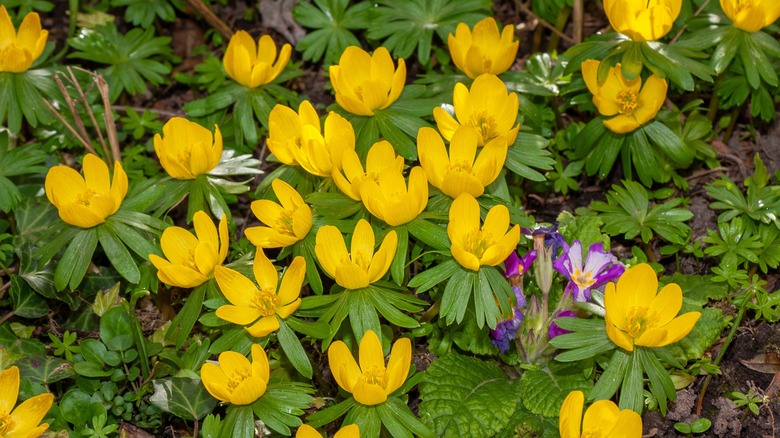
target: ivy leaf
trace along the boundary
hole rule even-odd
[[[39,383],[47,385],[64,379],[73,377],[75,372],[71,363],[65,360],[50,356],[35,355],[21,359],[14,364],[20,367],[20,372],[25,379],[29,379],[35,383]]]
[[[154,392],[150,398],[150,402],[164,411],[186,420],[198,420],[211,413],[218,401],[209,394],[200,380],[173,377],[173,378],[157,379],[153,381]]]
[[[419,408],[420,417],[434,432],[437,437],[457,437],[461,436],[480,437],[493,436],[506,425],[514,411],[520,396],[518,381],[513,381],[494,363],[450,353],[433,363],[426,373],[420,387],[421,402]]]
[[[520,391],[523,404],[532,413],[544,415],[546,417],[554,417],[558,415],[561,405],[568,394],[574,390],[580,390],[587,393],[593,385],[591,381],[583,375],[581,364],[576,363],[568,364],[561,364],[551,363],[548,369],[529,370],[522,374]]]

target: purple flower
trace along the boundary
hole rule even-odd
[[[570,280],[566,287],[565,293],[572,293],[573,299],[578,302],[584,302],[590,299],[590,290],[601,286],[609,281],[615,280],[621,276],[625,269],[624,265],[618,261],[617,257],[608,252],[604,252],[603,243],[596,243],[590,246],[585,264],[583,265],[581,241],[576,240],[566,252],[554,262],[553,267],[560,273]]]
[[[537,254],[536,250],[532,250],[524,255],[522,258],[518,256],[516,252],[512,252],[504,262],[505,273],[505,277],[509,278],[523,275],[530,267],[536,258]]]
[[[515,339],[518,331],[522,324],[524,316],[520,309],[526,306],[526,298],[519,286],[513,286],[512,288],[515,294],[516,302],[513,315],[507,319],[498,323],[495,329],[490,331],[490,336],[492,343],[499,348],[502,354],[510,348],[510,341]]]
[[[558,255],[557,254],[559,248],[563,248],[564,253],[568,251],[568,247],[563,236],[557,231],[558,227],[557,222],[551,227],[538,227],[531,229],[522,228],[521,233],[527,236],[535,237],[536,236],[544,236],[544,246],[549,249],[549,253],[553,261],[557,259]]]
[[[555,319],[563,317],[576,317],[573,311],[569,310],[565,310],[558,312],[548,328],[548,333],[549,339],[552,339],[563,334],[571,333],[569,331],[561,328],[555,323]]]

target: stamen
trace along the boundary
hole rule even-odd
[[[630,115],[634,112],[638,105],[638,95],[635,91],[629,90],[623,90],[618,93],[618,102],[619,110],[620,114],[626,115]]]
[[[276,310],[280,303],[279,299],[274,289],[269,290],[263,289],[255,292],[254,296],[252,298],[252,305],[259,310],[262,316],[270,316],[275,314]]]

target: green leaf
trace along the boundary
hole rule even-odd
[[[459,266],[450,277],[443,291],[440,312],[440,318],[444,319],[448,325],[454,322],[460,323],[465,315],[470,300],[473,292],[480,293],[480,286],[479,277],[477,272],[467,270]]]
[[[101,318],[100,323],[100,337],[109,350],[121,352],[126,350],[133,346],[132,329],[130,318],[123,307],[120,306],[109,309]]]
[[[587,393],[592,386],[591,380],[583,375],[581,364],[559,364],[551,363],[548,369],[529,370],[522,374],[520,390],[522,403],[530,412],[548,417],[557,416],[564,400],[572,390],[580,390]]]
[[[453,259],[449,259],[431,268],[416,275],[409,281],[408,286],[411,288],[417,288],[415,293],[419,294],[424,292],[456,274],[456,272],[461,271],[460,265]]]
[[[117,238],[107,226],[101,226],[96,228],[99,241],[112,266],[130,283],[137,283],[140,279],[140,272],[130,253],[121,240]]]
[[[205,283],[198,286],[192,290],[183,307],[176,315],[165,334],[166,339],[170,339],[175,335],[175,344],[177,349],[181,347],[190,335],[193,328],[200,315],[202,308],[203,300],[206,294],[207,289],[211,288],[216,293],[216,288],[214,284],[215,280],[211,279]]]
[[[10,294],[13,305],[14,314],[26,318],[39,318],[48,314],[49,310],[47,302],[39,295],[19,276],[13,275],[11,278],[11,285]]]
[[[217,406],[217,400],[208,393],[200,380],[185,378],[171,377],[173,378],[156,379],[152,381],[154,392],[148,399],[151,403],[164,411],[189,421],[201,419],[211,412]]]
[[[419,406],[419,414],[425,424],[431,428],[437,437],[489,437],[502,429],[514,411],[520,395],[518,380],[512,381],[498,366],[495,362],[487,362],[453,353],[449,353],[433,363],[426,372],[420,387],[420,396],[422,400]]]
[[[694,360],[703,356],[715,342],[719,340],[727,322],[720,309],[707,307],[701,310],[702,315],[694,326],[693,330],[685,337],[681,340],[669,347],[677,353],[676,356],[685,358],[687,360]]]
[[[72,364],[68,361],[50,356],[35,355],[23,358],[14,363],[20,368],[20,374],[22,379],[28,379],[36,383],[40,383],[46,385],[62,380],[73,377],[75,374]]]
[[[79,229],[75,234],[57,265],[54,278],[55,286],[58,290],[63,290],[67,284],[72,290],[77,287],[83,278],[90,263],[98,242],[97,231],[93,228],[88,229]]]
[[[545,181],[545,177],[536,169],[543,170],[551,170],[556,161],[551,158],[551,154],[547,148],[549,144],[548,140],[538,135],[520,132],[514,144],[509,146],[504,166],[517,175],[532,181]]]
[[[615,394],[622,383],[631,361],[631,353],[628,353],[618,347],[613,353],[609,364],[600,377],[591,391],[588,396],[588,400],[597,400],[610,399]]]
[[[304,414],[304,409],[308,408],[313,399],[309,394],[312,390],[308,385],[296,382],[270,384],[264,395],[251,405],[256,416],[265,423],[265,425],[277,432],[286,435],[290,435],[290,427],[299,427],[302,423],[300,416]]]
[[[324,57],[325,66],[336,63],[346,48],[351,45],[360,46],[360,42],[350,30],[363,29],[369,26],[367,11],[371,9],[372,5],[366,2],[359,2],[351,6],[349,0],[316,0],[312,2],[301,2],[295,5],[292,11],[294,20],[301,25],[315,30],[307,34],[296,46],[296,50],[301,51],[304,60],[317,62]]]
[[[450,242],[445,227],[433,223],[427,220],[418,217],[407,224],[408,231],[417,239],[426,244],[438,250],[448,250],[450,247]]]
[[[277,316],[280,326],[277,335],[280,345],[285,354],[294,368],[306,378],[311,379],[313,372],[310,360],[304,349],[300,341],[291,328],[286,324],[285,320]]]

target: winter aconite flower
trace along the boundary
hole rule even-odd
[[[357,222],[352,238],[350,252],[347,252],[345,241],[340,231],[335,226],[327,225],[319,228],[316,236],[315,253],[324,271],[341,286],[347,289],[358,289],[366,287],[382,278],[389,268],[394,256],[398,242],[397,232],[393,231],[388,232],[378,250],[374,253],[375,241],[375,235],[368,221],[362,219]]]
[[[282,71],[289,61],[292,49],[290,44],[284,44],[277,56],[277,46],[269,35],[262,35],[257,43],[246,31],[241,30],[235,33],[231,38],[223,59],[223,63],[226,73],[237,82],[249,88],[254,88],[272,82]]]
[[[257,285],[239,272],[222,266],[216,266],[214,274],[221,291],[231,304],[219,307],[216,312],[217,317],[235,324],[246,326],[247,332],[256,337],[263,337],[279,329],[280,325],[277,317],[284,319],[297,310],[301,302],[299,295],[306,269],[304,257],[296,257],[287,269],[280,283],[276,269],[262,251],[258,249],[253,264],[253,271]]]
[[[496,266],[503,262],[516,247],[520,238],[520,229],[517,224],[509,230],[510,221],[508,208],[502,205],[496,205],[489,210],[482,227],[480,227],[480,208],[478,202],[471,195],[464,193],[454,200],[449,211],[449,223],[447,227],[447,231],[451,244],[452,255],[463,267],[477,272],[482,265]]]
[[[35,12],[28,13],[24,18],[17,32],[6,9],[5,5],[0,5],[0,72],[20,73],[29,69],[33,63],[42,53],[45,47],[49,31],[42,29],[39,15]]]
[[[113,180],[109,176],[109,169],[105,162],[93,154],[87,154],[83,161],[83,177],[75,170],[67,166],[62,165],[53,167],[48,171],[45,181],[45,189],[48,199],[58,210],[60,218],[67,223],[82,228],[90,228],[104,222],[107,217],[113,214],[119,209],[128,189],[128,181],[127,176],[119,162],[115,162]]]
[[[195,235],[183,228],[175,226],[169,227],[164,230],[160,242],[163,253],[168,260],[153,254],[149,254],[149,259],[158,270],[158,278],[163,282],[169,285],[185,288],[192,288],[203,284],[211,277],[215,267],[221,265],[227,256],[229,244],[228,229],[226,215],[219,221],[219,232],[208,214],[202,211],[197,211],[193,217]]]
[[[425,171],[429,182],[450,197],[454,198],[465,192],[475,197],[481,196],[484,192],[485,187],[494,181],[498,176],[504,164],[507,153],[507,144],[502,140],[489,143],[477,153],[480,137],[475,130],[463,127],[459,128],[452,136],[448,152],[442,139],[434,129],[425,127],[419,129],[417,140],[418,152],[420,163]]]
[[[620,63],[610,68],[604,83],[598,83],[597,77],[600,61],[588,60],[582,63],[583,78],[588,88],[593,95],[593,102],[603,116],[613,117],[604,121],[604,125],[613,132],[621,134],[633,131],[654,118],[665,101],[668,86],[666,81],[655,75],[650,75],[643,86],[640,76],[628,81],[623,75]]]
[[[590,290],[597,288],[606,283],[617,279],[622,275],[625,269],[624,265],[618,261],[617,257],[604,250],[602,243],[596,243],[590,246],[585,263],[583,265],[582,246],[580,240],[575,240],[565,253],[554,261],[553,266],[556,270],[570,280],[566,287],[565,293],[572,294],[574,301],[583,302],[590,300]]]
[[[387,168],[377,175],[376,179],[365,179],[360,187],[361,196],[363,203],[372,215],[384,221],[391,226],[397,226],[405,224],[416,218],[426,207],[428,200],[428,182],[422,167],[417,166],[412,168],[409,175],[408,188],[405,180],[401,172],[393,168]]]
[[[173,117],[163,126],[163,135],[155,134],[154,139],[154,148],[162,166],[171,177],[182,180],[193,179],[200,175],[208,173],[218,165],[222,156],[223,146],[221,133],[216,124],[214,134],[203,126],[180,117]]]
[[[328,349],[328,358],[332,374],[340,387],[352,394],[355,400],[362,405],[371,406],[377,405],[386,401],[388,396],[400,387],[406,379],[410,368],[411,360],[411,341],[407,338],[402,338],[397,340],[392,347],[389,360],[386,367],[381,343],[376,333],[369,329],[363,336],[359,348],[359,365],[355,360],[348,347],[341,341],[334,341]]]
[[[249,227],[245,230],[245,234],[252,244],[260,248],[277,248],[291,245],[303,239],[309,232],[312,226],[312,212],[299,193],[287,183],[277,178],[272,181],[272,188],[280,203],[278,204],[270,200],[257,200],[252,202],[251,208],[256,217],[266,226]]]
[[[755,32],[771,24],[780,17],[780,1],[774,0],[720,0],[721,7],[726,15],[733,23],[735,27],[750,33]]]
[[[404,87],[406,76],[406,67],[403,59],[399,59],[397,70],[389,53],[385,47],[378,47],[371,56],[358,46],[348,46],[341,56],[338,65],[330,66],[329,70],[331,82],[335,93],[336,100],[341,107],[352,114],[366,116],[373,116],[376,110],[387,108],[399,97]]]
[[[618,32],[636,41],[652,41],[660,39],[669,32],[681,10],[682,0],[604,0],[603,7],[612,27]]]
[[[591,437],[614,438],[640,438],[642,434],[642,420],[639,414],[629,409],[620,410],[616,404],[610,400],[601,400],[594,403],[587,409],[583,418],[584,394],[580,391],[572,391],[565,399],[559,413],[559,432],[561,438],[578,438]]]
[[[298,113],[288,107],[281,105],[276,105],[269,115],[269,134],[267,142],[269,149],[280,162],[290,165],[299,165],[310,174],[322,177],[330,177],[334,169],[340,168],[340,162],[345,150],[355,150],[355,135],[353,127],[345,118],[334,112],[329,113],[325,121],[323,130],[320,120],[315,110],[309,101],[303,101],[299,106]]]
[[[260,345],[254,343],[251,348],[252,363],[244,356],[234,351],[225,351],[220,354],[218,359],[219,365],[209,362],[203,365],[200,372],[202,382],[209,393],[219,400],[236,405],[245,405],[253,403],[265,393],[270,375],[270,366],[266,353]]]
[[[395,153],[393,146],[385,140],[374,143],[368,152],[366,160],[365,171],[356,150],[352,149],[344,151],[341,162],[342,169],[334,169],[332,176],[334,181],[340,190],[355,201],[361,201],[360,188],[364,181],[369,180],[378,181],[378,176],[388,168],[400,173],[404,170],[404,159]]]
[[[464,23],[460,23],[456,29],[455,35],[450,34],[448,38],[449,50],[454,64],[469,77],[473,79],[485,73],[498,75],[508,70],[515,61],[520,41],[514,41],[514,27],[507,24],[499,34],[499,27],[494,18],[488,17],[475,24],[473,31]]]
[[[14,438],[19,437],[39,437],[48,427],[47,423],[39,424],[52,406],[54,398],[52,394],[48,393],[41,394],[27,399],[14,409],[18,397],[20,381],[20,375],[18,366],[13,366],[0,373],[0,437]]]
[[[657,294],[658,282],[655,273],[649,264],[640,264],[629,269],[618,279],[617,283],[607,283],[604,298],[606,313],[605,318],[607,335],[618,346],[628,351],[633,351],[635,345],[647,347],[662,347],[679,341],[690,332],[701,315],[701,312],[690,312],[677,316],[681,308],[683,299],[680,286],[674,283],[667,284]]]
[[[358,424],[351,424],[343,427],[333,435],[333,438],[360,438],[360,432]],[[310,426],[304,424],[299,427],[295,436],[297,438],[324,438],[317,430]]]
[[[434,108],[433,114],[442,136],[449,141],[459,127],[464,126],[474,129],[479,135],[479,146],[483,146],[496,138],[503,137],[507,145],[513,145],[520,125],[514,125],[518,115],[518,95],[513,92],[508,92],[504,82],[496,76],[491,74],[485,74],[478,77],[473,83],[470,90],[461,83],[456,84],[453,95],[455,118],[441,107]]]

